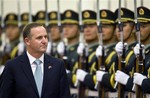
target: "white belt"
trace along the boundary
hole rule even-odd
[[[70,93],[73,94],[78,94],[78,89],[76,88],[70,88]]]
[[[87,96],[99,97],[98,96],[98,91],[94,91],[87,89],[89,90],[85,90],[87,91],[85,92]],[[106,98],[117,98],[118,97],[118,93],[116,92],[106,92]],[[78,89],[76,88],[70,88],[70,93],[73,94],[78,94]],[[125,94],[125,96],[132,96],[128,98],[135,98],[135,94],[133,93],[129,93],[129,95],[127,91]],[[150,98],[150,94],[146,94],[147,98]]]
[[[118,97],[118,93],[116,92],[107,92],[107,94],[108,98],[117,98]]]
[[[128,95],[128,98],[136,98],[136,94],[135,93],[131,93],[131,91]],[[150,98],[150,94],[146,94],[146,98]]]
[[[146,98],[150,98],[150,94],[146,94]]]
[[[98,97],[98,91],[96,91],[88,90],[87,92],[87,96]]]

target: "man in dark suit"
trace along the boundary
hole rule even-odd
[[[0,78],[0,98],[70,98],[70,95],[68,83],[66,72],[64,67],[64,63],[60,60],[54,58],[45,54],[45,53],[47,46],[48,41],[46,29],[40,24],[36,23],[31,23],[26,26],[23,31],[23,36],[27,51],[22,55],[14,59],[7,62],[4,70]],[[38,69],[38,70],[39,71],[40,68],[40,73],[37,74],[39,74],[36,78],[35,75]],[[36,64],[34,60],[37,60],[41,62],[40,64]],[[41,78],[38,81],[37,77]],[[41,88],[40,85],[40,81],[41,83]],[[39,77],[38,76],[42,75]],[[38,84],[36,83],[39,82]]]

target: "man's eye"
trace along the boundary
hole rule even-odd
[[[40,37],[37,37],[37,39],[42,39],[41,35]]]

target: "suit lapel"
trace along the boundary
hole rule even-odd
[[[31,84],[31,85],[37,94],[38,94],[38,92],[34,78],[33,74],[30,63],[29,64],[29,60],[26,53],[22,56],[21,60],[22,66],[22,68],[24,72]]]
[[[52,63],[49,56],[45,55],[44,56],[44,75],[43,82],[42,93],[42,95],[46,86],[49,81],[48,79],[49,79],[51,71],[50,71],[52,67]]]

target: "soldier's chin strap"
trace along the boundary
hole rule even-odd
[[[131,35],[135,32],[133,32],[135,24],[133,24],[129,23],[132,25],[131,30],[128,37],[125,39],[123,40],[125,41],[131,37]]]
[[[149,39],[150,37],[150,31],[149,34],[144,40],[140,40],[143,42]]]

